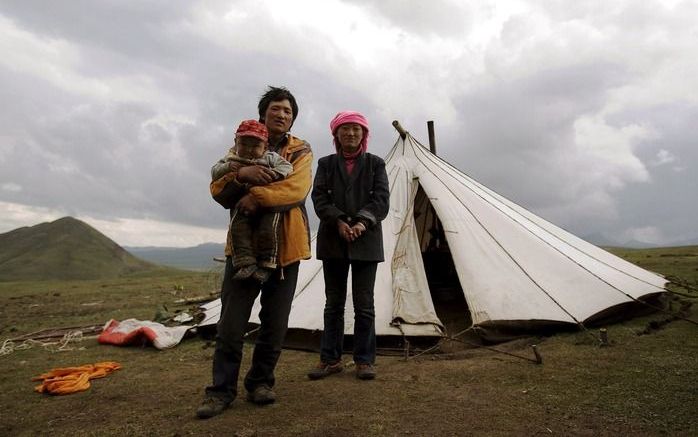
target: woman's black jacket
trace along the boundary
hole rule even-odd
[[[384,260],[382,232],[381,222],[387,215],[389,208],[389,185],[384,162],[381,158],[366,152],[357,158],[351,175],[347,174],[344,158],[336,153],[320,159],[312,190],[312,199],[316,213],[321,220],[316,241],[317,246],[316,257],[320,259],[343,259],[380,262]],[[351,226],[359,220],[366,225],[367,229],[355,242],[348,243],[339,236],[337,220],[343,220]]]

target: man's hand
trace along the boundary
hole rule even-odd
[[[247,183],[251,185],[265,185],[275,180],[275,174],[271,169],[257,165],[241,167],[238,171],[237,180],[243,183]]]
[[[239,200],[236,206],[239,212],[246,216],[254,215],[257,211],[259,207],[259,204],[256,199],[252,195],[248,193]]]

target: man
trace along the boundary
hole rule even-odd
[[[231,255],[236,236],[228,235],[226,250],[226,265],[221,295],[221,313],[217,328],[216,347],[213,359],[213,384],[207,387],[204,401],[197,411],[198,418],[208,418],[219,414],[228,408],[237,395],[237,383],[242,357],[243,339],[254,301],[261,291],[260,326],[255,344],[251,366],[244,379],[248,401],[261,405],[273,403],[276,398],[273,388],[275,382],[274,371],[280,355],[296,285],[300,260],[310,258],[310,239],[307,216],[304,205],[312,183],[312,151],[308,143],[288,133],[298,114],[298,107],[294,96],[285,88],[270,87],[261,99],[258,106],[260,120],[267,128],[269,136],[269,150],[277,153],[292,164],[294,171],[286,178],[277,182],[271,169],[260,166],[249,166],[236,169],[232,165],[227,172],[219,167],[231,164],[224,162],[215,164],[211,174],[225,174],[212,182],[210,188],[213,198],[226,208],[248,215],[254,215],[261,209],[268,211],[283,211],[282,233],[278,267],[267,281],[261,283],[253,278],[235,279]]]

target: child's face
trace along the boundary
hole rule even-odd
[[[265,152],[267,144],[263,140],[250,136],[244,136],[240,137],[236,137],[235,142],[237,155],[243,158],[250,159],[254,159],[261,158]]]

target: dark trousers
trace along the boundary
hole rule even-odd
[[[352,277],[352,297],[355,321],[354,326],[354,342],[353,359],[356,364],[371,364],[375,363],[376,347],[374,297],[374,288],[377,266],[377,262],[354,261],[339,259],[323,260],[323,270],[325,285],[326,302],[324,312],[324,329],[321,341],[321,361],[328,363],[334,363],[341,359],[343,346],[344,326],[344,316],[347,291],[347,281],[349,268],[351,265]]]
[[[283,279],[281,279],[281,268],[277,269],[269,280],[262,284],[253,279],[237,280],[232,279],[234,272],[230,256],[226,260],[226,265],[221,296],[221,314],[217,327],[216,346],[212,365],[213,383],[205,389],[207,396],[216,396],[230,402],[237,396],[237,383],[242,358],[243,340],[254,301],[261,291],[260,327],[255,344],[251,366],[244,379],[244,385],[247,391],[253,391],[258,385],[265,384],[272,388],[275,382],[274,371],[280,355],[288,324],[288,319],[297,282],[299,262],[283,267]]]
[[[281,232],[283,217],[283,213],[263,212],[250,217],[243,215],[236,208],[231,219],[229,235],[235,235],[231,245],[233,255],[232,262],[236,269],[242,267],[256,264],[260,267],[273,269],[277,268],[277,260],[279,252],[279,243],[281,239]]]

